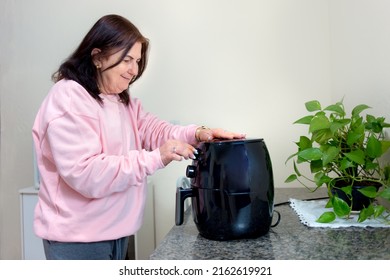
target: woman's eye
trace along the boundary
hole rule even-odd
[[[123,62],[127,64],[129,64],[133,62],[135,60],[132,58],[127,58],[123,59]],[[135,63],[139,64],[141,60],[142,59],[139,59],[135,61],[137,62]]]

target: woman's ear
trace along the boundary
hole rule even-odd
[[[92,60],[96,67],[99,68],[102,66],[101,63],[99,54],[101,53],[101,50],[97,48],[94,48],[91,52],[91,54]]]

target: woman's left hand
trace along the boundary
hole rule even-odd
[[[246,134],[232,132],[225,130],[221,128],[213,128],[213,129],[205,127],[199,127],[196,131],[196,138],[199,142],[206,141],[210,141],[214,139],[242,139],[246,137]]]

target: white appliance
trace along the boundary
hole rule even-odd
[[[37,186],[32,186],[19,190],[20,197],[21,217],[21,235],[22,259],[27,260],[44,260],[45,258],[42,240],[36,236],[33,230],[33,222],[34,210],[38,200],[38,192],[39,190]],[[156,247],[154,211],[154,190],[152,181],[148,179],[148,195],[147,199],[143,225],[136,235],[130,238],[129,251],[130,253],[128,257],[139,260],[147,260]]]

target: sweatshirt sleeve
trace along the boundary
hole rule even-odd
[[[52,167],[57,169],[60,178],[49,177],[53,180],[62,180],[76,191],[86,197],[95,198],[103,197],[116,192],[121,192],[130,187],[136,187],[143,186],[146,176],[153,174],[156,170],[164,167],[158,150],[151,151],[141,150],[132,150],[122,155],[109,154],[104,152],[102,145],[102,138],[97,110],[96,101],[91,99],[82,87],[77,88],[66,89],[65,95],[62,91],[61,101],[58,97],[45,105],[49,108],[41,110],[48,112],[53,110],[55,113],[40,114],[43,119],[51,119],[45,124],[39,126],[46,128],[40,135],[42,152],[47,160],[54,163]],[[80,100],[81,97],[88,100]]]
[[[198,126],[193,124],[185,126],[178,125],[174,125],[166,121],[160,119],[154,115],[144,110],[141,104],[138,99],[133,99],[131,105],[133,110],[137,115],[137,123],[143,148],[147,150],[154,150],[158,148],[165,143],[168,139],[174,139],[183,141],[192,145],[196,145],[195,132]]]
[[[61,177],[67,184],[86,197],[96,198],[123,191],[130,187],[142,186],[146,176],[153,174],[156,170],[163,167],[158,150],[150,152],[143,150],[139,151],[135,150],[129,151],[128,155],[111,155],[101,152],[101,145],[98,140],[100,136],[95,133],[93,121],[69,113],[61,118],[55,120],[49,125],[47,133],[47,140],[51,148],[53,159]]]

